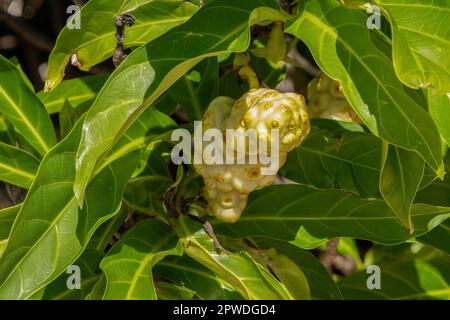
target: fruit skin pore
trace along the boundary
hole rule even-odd
[[[253,129],[260,141],[265,141],[268,151],[268,156],[276,157],[280,168],[286,161],[287,153],[299,146],[309,133],[310,127],[308,114],[303,96],[293,93],[281,93],[272,89],[259,88],[251,90],[235,101],[227,97],[217,97],[208,107],[202,120],[203,131],[213,128],[220,129],[224,136],[224,149],[226,149],[226,128],[244,132],[249,129]],[[253,191],[260,189],[271,184],[276,177],[276,173],[263,176],[261,169],[271,166],[260,162],[260,144],[258,144],[257,153],[257,162],[252,164],[247,161],[244,164],[194,164],[194,169],[204,178],[205,186],[202,194],[208,203],[207,211],[211,215],[221,220],[232,223],[236,222],[240,217],[247,204],[248,195]],[[279,129],[279,141],[271,141],[271,129]],[[279,143],[279,154],[272,154],[271,143]],[[246,144],[246,159],[253,154]]]
[[[332,79],[323,73],[309,82],[307,94],[309,99],[308,108],[310,118],[317,118],[351,122],[362,123],[361,119],[360,119],[344,96],[342,86],[338,81]]]

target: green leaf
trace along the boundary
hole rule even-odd
[[[182,105],[188,116],[191,121],[197,120],[201,120],[204,112],[212,100],[218,96],[218,86],[219,66],[217,57],[212,57],[201,62],[179,80],[170,88],[168,92],[172,99]]]
[[[307,278],[300,267],[292,260],[287,256],[282,254],[272,247],[264,249],[254,247],[245,243],[244,241],[236,241],[220,238],[221,244],[230,249],[236,252],[248,252],[253,258],[257,262],[269,270],[284,286],[295,300],[311,300],[310,290]],[[291,246],[287,243],[280,243],[284,246]]]
[[[17,132],[24,137],[29,144],[39,152],[43,156],[56,142],[56,138],[52,123],[43,105],[29,86],[26,80],[23,78],[19,68],[0,55],[0,98],[1,112],[12,124]]]
[[[78,68],[86,71],[98,63],[112,56],[116,46],[115,37],[116,30],[114,24],[115,17],[125,13],[132,13],[136,19],[136,23],[131,27],[126,27],[124,48],[140,46],[160,36],[175,26],[183,23],[191,17],[196,11],[197,7],[187,2],[175,1],[163,1],[141,0],[136,1],[122,0],[115,1],[101,0],[88,2],[79,12],[81,24],[81,29],[70,29],[66,26],[60,33],[49,58],[49,66],[46,84],[46,91],[50,91],[60,83],[64,75],[64,70],[71,57],[75,52],[78,62],[82,65]]]
[[[450,288],[443,274],[432,263],[418,260],[414,261],[398,262],[380,265],[381,289],[368,289],[367,284],[370,274],[367,274],[365,270],[346,278],[343,278],[339,283],[339,287],[345,299],[353,299],[357,300],[376,299],[416,300],[429,299],[441,299],[446,300],[450,299]]]
[[[83,121],[81,119],[72,132],[44,157],[35,180],[15,221],[6,249],[0,260],[0,298],[17,299],[25,299],[54,279],[81,254],[93,233],[100,225],[118,212],[125,186],[139,162],[139,156],[153,133],[165,130],[174,124],[171,119],[155,110],[149,108],[127,132],[112,150],[88,187],[85,204],[82,210],[78,207],[73,190],[73,183],[75,175],[75,155],[80,139]],[[36,268],[35,265],[45,265],[47,268]],[[24,279],[23,274],[28,275]]]
[[[81,279],[79,289],[69,289],[67,283],[72,273],[66,272],[63,273],[45,288],[42,291],[40,298],[43,300],[80,300],[85,299],[99,279],[101,278],[102,273],[99,266],[104,254],[94,250],[87,249],[83,253],[72,265],[79,267]]]
[[[106,286],[106,276],[102,273],[98,281],[96,282],[91,291],[85,298],[85,300],[102,300]]]
[[[259,77],[261,82],[271,88],[275,88],[279,83],[285,79],[287,72],[287,64],[282,61],[275,63],[268,59],[266,53],[263,58],[253,54],[251,58],[251,62],[250,64],[252,68]],[[265,53],[265,46],[267,45],[267,41],[262,42],[260,38],[254,41],[253,43],[256,47],[256,50],[263,48],[264,52]]]
[[[426,233],[433,227],[443,221],[450,216],[450,208],[438,207],[425,204],[413,204],[411,217],[416,228],[412,236],[384,201],[378,200],[367,200],[361,199],[352,194],[337,190],[323,190],[301,185],[274,185],[250,194],[248,205],[239,221],[233,225],[222,221],[213,220],[212,223],[216,231],[235,237],[260,236],[290,241],[294,239],[298,229],[302,226],[313,236],[317,238],[351,237],[369,240],[385,244],[395,244]]]
[[[401,81],[412,88],[431,87],[440,95],[450,92],[450,42],[450,34],[447,28],[442,28],[442,22],[450,20],[450,0],[423,0],[419,1],[413,0],[376,0],[387,15],[391,25],[393,45],[393,58],[395,70]]]
[[[428,100],[429,112],[443,138],[448,146],[450,146],[450,95],[438,96],[433,95],[428,91]]]
[[[80,106],[90,105],[104,84],[108,77],[108,75],[97,75],[95,76],[85,76],[63,81],[53,90],[47,93],[41,90],[37,95],[46,108],[48,113],[51,114],[58,113],[63,107],[66,99],[74,109]]]
[[[147,220],[138,224],[125,234],[125,236],[115,245],[101,263],[100,267],[106,273],[107,282],[104,299],[122,300],[156,300],[157,298],[155,287],[153,282],[152,267],[167,255],[182,255],[183,249],[179,239],[170,227],[156,220]]]
[[[380,172],[381,154],[381,140],[369,133],[353,132],[347,132],[337,135],[327,130],[313,129],[312,133],[307,137],[300,147],[289,153],[285,165],[282,170],[286,177],[296,182],[324,188],[336,187],[359,194],[364,197],[379,197],[379,188],[378,184]]]
[[[290,243],[302,249],[311,250],[319,247],[325,244],[329,240],[326,238],[317,238],[308,233],[308,232],[302,225],[297,232],[294,240],[290,241]]]
[[[431,204],[437,206],[450,207],[450,176],[446,175],[445,179],[443,181],[439,180],[436,180],[428,186],[422,190],[418,192],[415,198],[414,203],[424,203]]]
[[[308,0],[298,18],[287,27],[286,32],[298,37],[309,47],[318,65],[326,74],[342,83],[344,94],[359,116],[367,126],[371,132],[392,144],[416,152],[442,177],[443,173],[440,142],[437,130],[431,118],[426,112],[407,92],[396,76],[389,54],[390,49],[387,43],[375,32],[370,31],[366,25],[367,16],[361,12],[343,7],[334,0],[328,0],[320,1]]]
[[[258,245],[265,248],[274,248],[278,254],[286,256],[300,268],[306,277],[311,294],[311,298],[317,300],[324,300],[322,299],[331,300],[342,299],[340,291],[328,272],[313,255],[313,254],[305,250],[303,250],[291,244],[271,239],[256,239]]]
[[[382,150],[382,170],[380,178],[380,191],[385,201],[400,220],[412,233],[415,229],[411,218],[411,208],[422,179],[424,172],[424,161],[416,153],[409,151],[390,145],[384,143]]]
[[[113,238],[114,233],[118,231],[118,230],[123,224],[128,215],[128,212],[122,208],[119,213],[101,225],[95,232],[89,242],[88,248],[101,252],[105,252],[109,243],[110,243]]]
[[[230,286],[226,288],[216,274],[198,262],[186,255],[181,256],[183,257],[177,257],[171,256],[167,257],[157,264],[154,269],[154,274],[159,277],[184,286],[196,292],[196,293],[201,299],[208,300],[226,300],[231,291]]]
[[[257,300],[279,300],[292,299],[286,288],[279,283],[272,274],[252,259],[252,257],[246,252],[231,253],[223,250],[219,253],[217,253],[212,239],[201,229],[189,235],[183,240],[185,249],[185,253],[211,270],[215,273],[246,299]]]
[[[0,180],[25,188],[29,188],[34,178],[39,166],[39,160],[27,152],[22,150],[0,142]]]
[[[173,284],[162,282],[156,282],[155,285],[156,292],[159,300],[192,300],[195,294],[195,292],[185,287],[179,286]]]
[[[90,105],[85,104],[76,108],[73,107],[67,99],[63,105],[63,106],[58,115],[59,117],[60,133],[61,139],[68,135],[75,125],[81,116],[86,112]]]
[[[157,216],[162,212],[163,208],[162,201],[165,191],[172,185],[173,181],[168,177],[160,175],[152,175],[150,176],[141,176],[131,179],[125,191],[124,202],[127,206],[133,210],[153,216]]]
[[[172,177],[169,168],[171,162],[171,158],[170,154],[173,147],[171,143],[160,141],[148,146],[141,161],[141,166],[139,175],[129,180],[124,196],[124,202],[131,210],[159,218],[164,211],[163,202],[164,195],[166,191],[173,183]]]
[[[450,220],[446,220],[434,228],[429,232],[423,235],[424,236],[417,237],[417,240],[422,243],[426,244],[443,251],[450,255]]]
[[[107,151],[113,146],[115,142],[140,114],[173,84],[195,65],[205,58],[216,56],[226,53],[243,51],[248,47],[250,39],[250,26],[259,23],[267,23],[274,20],[286,20],[286,14],[280,12],[276,3],[271,0],[252,0],[244,1],[217,0],[208,4],[200,10],[187,22],[146,45],[135,50],[114,72],[108,80],[87,115],[83,127],[83,134],[77,158],[77,174],[74,189],[80,204],[84,196],[85,189],[96,167],[101,161]],[[131,81],[135,84],[132,86],[123,86]]]
[[[13,223],[21,207],[21,204],[18,205],[2,209],[0,209],[0,242],[8,239]],[[1,252],[0,255],[1,257]]]

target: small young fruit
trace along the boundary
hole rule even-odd
[[[269,35],[267,46],[267,55],[270,60],[275,63],[279,62],[284,58],[286,54],[287,48],[286,42],[284,36],[283,23],[279,21],[275,23]]]
[[[311,81],[308,86],[308,96],[309,100],[308,107],[308,111],[311,118],[318,118],[335,120],[362,123],[361,119],[360,119],[344,96],[342,86],[339,82],[330,78],[323,73]]]

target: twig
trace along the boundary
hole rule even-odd
[[[309,74],[314,77],[320,75],[321,71],[313,65],[296,50],[298,49],[294,49],[289,52],[289,53],[285,60],[285,62],[292,64],[296,66],[305,70]]]
[[[123,62],[127,55],[125,54],[123,45],[125,37],[125,26],[132,26],[135,22],[135,17],[130,14],[124,14],[116,17],[114,23],[116,27],[116,32],[115,36],[117,44],[113,57],[113,62],[116,68]]]
[[[214,231],[212,226],[208,221],[201,219],[201,218],[191,214],[189,214],[189,217],[195,221],[201,223],[204,230],[207,234],[213,241],[216,252],[219,254],[221,253],[223,249]]]

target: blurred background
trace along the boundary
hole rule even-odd
[[[72,5],[77,5],[81,6],[88,1],[82,0],[0,0],[0,54],[8,58],[17,57],[18,61],[37,91],[43,89],[47,70],[47,60],[59,33],[72,13],[67,13],[68,7]],[[112,64],[109,60],[104,63],[92,69],[89,74],[109,73],[113,68]],[[72,66],[68,66],[66,72],[66,78],[70,78],[84,74]]]

